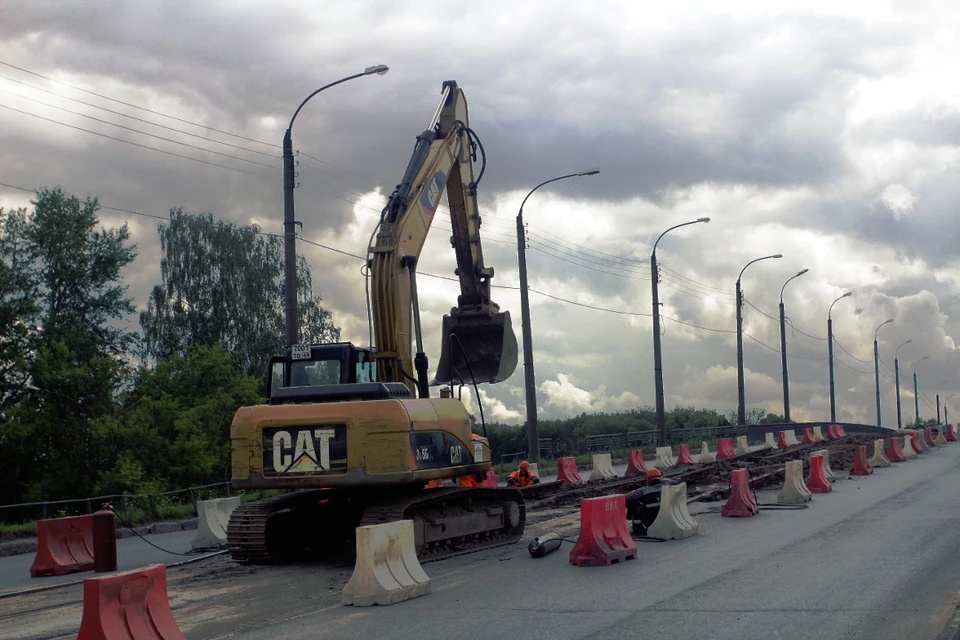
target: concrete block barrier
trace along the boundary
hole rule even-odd
[[[925,427],[923,435],[923,440],[928,448],[936,448],[936,443],[933,436],[931,427]]]
[[[30,575],[34,578],[47,575],[59,576],[67,573],[89,571],[94,568],[93,515],[83,515],[37,521],[37,551],[30,569]]]
[[[948,424],[946,428],[946,440],[949,442],[954,442],[957,440],[957,436],[955,428],[953,424]]]
[[[869,462],[872,467],[887,467],[891,466],[891,461],[886,456],[884,452],[884,442],[881,438],[873,442],[874,450],[873,455]]]
[[[814,493],[826,493],[832,491],[832,486],[827,479],[824,472],[825,460],[823,454],[815,453],[810,456],[810,473],[806,481],[807,488]]]
[[[600,566],[635,558],[637,554],[637,546],[627,528],[625,495],[621,494],[585,499],[581,500],[581,524],[577,541],[569,555],[569,563],[579,566]]]
[[[947,441],[945,437],[945,431],[943,427],[939,427],[937,435],[935,439],[934,438],[934,443],[939,446],[946,445]]]
[[[643,450],[636,450],[634,451],[629,451],[627,455],[627,468],[625,473],[625,477],[631,477],[639,475],[646,475],[647,469],[643,459]]]
[[[402,520],[383,524],[356,527],[356,560],[353,574],[341,593],[342,604],[356,606],[389,605],[425,595],[431,592],[431,581],[420,565],[416,555],[413,520]]]
[[[917,458],[918,454],[916,450],[913,445],[912,438],[910,435],[904,435],[903,438],[902,454],[905,459],[909,460]]]
[[[77,640],[186,640],[172,614],[167,593],[166,566],[159,564],[145,566],[135,570],[88,578],[83,581],[83,607],[82,618]]]
[[[589,479],[591,480],[612,478],[617,477],[612,467],[611,455],[607,452],[602,454],[595,454],[592,456],[593,464],[593,468]]]
[[[656,457],[653,466],[662,470],[667,470],[675,467],[673,456],[672,446],[666,446],[664,447],[656,447]]]
[[[193,549],[213,547],[219,545],[226,545],[226,530],[231,514],[240,504],[240,497],[231,497],[197,502],[198,524],[197,531],[191,543]]]
[[[766,432],[765,435],[763,449],[767,450],[777,448],[777,445],[774,434],[773,432]]]
[[[759,509],[749,485],[749,469],[738,469],[730,472],[729,476],[730,484],[730,495],[726,503],[721,509],[721,516],[726,517],[751,517],[758,513]]]
[[[687,504],[686,483],[681,483],[677,485],[663,485],[661,489],[660,508],[657,517],[647,531],[647,536],[656,538],[669,539],[682,539],[695,535],[698,531],[699,525],[694,519],[689,512]]]
[[[733,445],[732,438],[726,437],[726,438],[717,438],[717,451],[715,456],[716,460],[722,460],[737,455]]]
[[[915,430],[909,430],[908,435],[910,448],[917,454],[921,454],[926,450],[921,443],[919,432]]]
[[[896,436],[886,438],[886,444],[885,457],[892,463],[899,463],[905,461],[905,455],[900,443],[900,437]]]
[[[813,434],[815,442],[821,442],[826,440],[822,432],[821,427],[817,426],[813,428]]]
[[[786,436],[784,431],[779,431],[781,432],[777,432],[777,448],[781,449],[785,449],[790,446],[787,441]]]
[[[678,445],[677,459],[676,464],[677,466],[695,464],[695,462],[691,455],[688,443]]]
[[[823,459],[823,470],[825,477],[829,480],[834,480],[837,476],[833,471],[830,463],[829,454],[829,449],[825,449],[821,450],[815,451],[810,455],[820,455]]]
[[[557,459],[558,468],[557,480],[565,485],[575,485],[582,484],[583,481],[578,471],[575,457],[567,457]]]
[[[750,453],[750,451],[748,442],[746,434],[741,436],[737,436],[736,443],[736,448],[735,450],[737,454],[745,454]]]
[[[800,444],[797,438],[794,430],[786,430],[785,435],[787,444],[791,446],[796,446]]]
[[[802,460],[792,460],[786,462],[785,469],[784,485],[777,496],[777,502],[781,504],[797,504],[807,502],[812,500],[812,494],[807,487],[803,478],[803,464]]]
[[[873,469],[868,462],[866,452],[866,445],[858,445],[855,449],[855,454],[854,461],[849,471],[849,475],[854,476],[863,476],[873,474]]]
[[[712,462],[716,461],[716,457],[709,449],[708,443],[704,440],[702,443],[702,449],[701,453],[699,457],[699,463],[705,463]]]
[[[807,427],[804,430],[804,434],[801,442],[804,444],[811,444],[817,442],[816,438],[815,438],[811,428]]]

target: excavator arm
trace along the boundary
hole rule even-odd
[[[428,397],[427,363],[423,348],[416,285],[416,265],[445,190],[447,195],[452,227],[451,243],[455,251],[460,289],[457,306],[444,316],[440,363],[433,383],[457,382],[499,382],[511,376],[517,364],[517,344],[508,312],[502,312],[490,298],[490,282],[495,270],[484,265],[472,158],[479,143],[469,126],[467,103],[455,81],[444,82],[442,99],[427,129],[417,137],[415,149],[402,179],[383,210],[369,255],[376,370],[379,381],[404,383],[421,397]],[[416,356],[411,349],[416,341]]]

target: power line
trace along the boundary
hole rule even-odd
[[[852,354],[834,337],[834,344],[840,348],[846,354],[853,359],[861,363],[868,364],[872,364],[874,360],[864,360],[857,357]]]

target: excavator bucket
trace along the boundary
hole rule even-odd
[[[471,313],[461,312],[443,316],[441,356],[433,384],[484,382],[495,383],[503,381],[512,376],[518,361],[518,344],[512,325],[509,312],[495,313]]]

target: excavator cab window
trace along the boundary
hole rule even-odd
[[[341,384],[341,363],[339,359],[315,361],[295,361],[291,363],[291,375],[290,386],[305,386]]]

